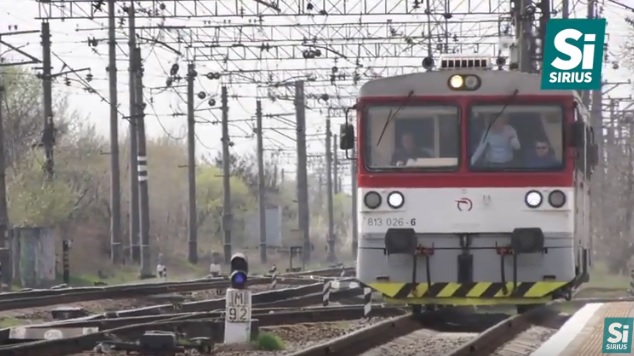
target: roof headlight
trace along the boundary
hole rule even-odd
[[[480,78],[474,75],[469,75],[464,78],[464,84],[465,88],[470,90],[474,90],[479,88],[481,84]]]
[[[464,84],[464,80],[463,76],[459,75],[454,75],[450,77],[449,81],[449,85],[451,89],[458,89],[462,88]]]

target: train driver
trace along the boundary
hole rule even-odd
[[[562,163],[552,154],[550,146],[546,140],[537,140],[534,147],[535,148],[534,152],[531,152],[527,158],[526,163],[527,168],[553,168],[558,166]]]
[[[486,166],[506,166],[514,160],[514,151],[520,150],[521,147],[516,130],[509,124],[509,118],[506,116],[500,116],[494,121],[489,130],[483,133],[479,144],[471,158],[471,165],[476,165],[481,159],[484,153],[484,161]]]
[[[432,156],[428,150],[422,148],[417,145],[413,134],[410,132],[406,132],[401,135],[401,148],[396,148],[391,161],[391,166],[405,166],[410,159],[414,160],[420,158],[431,158]]]

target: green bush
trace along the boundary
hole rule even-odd
[[[282,340],[277,336],[273,334],[269,333],[261,333],[258,337],[256,341],[257,347],[259,350],[268,351],[276,351],[284,349],[284,344]]]

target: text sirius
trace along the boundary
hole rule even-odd
[[[603,58],[606,23],[606,19],[554,19],[548,21],[545,39],[541,84],[542,90],[596,90],[601,88],[601,73],[603,62]]]
[[[634,318],[605,318],[604,321],[602,353],[619,353],[630,354],[632,347],[632,328],[634,325]]]

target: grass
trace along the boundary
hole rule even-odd
[[[271,333],[260,333],[257,338],[255,342],[256,346],[258,350],[267,351],[278,351],[284,349],[284,344],[283,340],[276,335]]]
[[[22,325],[24,322],[21,320],[16,318],[10,317],[6,318],[1,318],[0,321],[0,328],[7,328]]]
[[[630,280],[629,276],[610,273],[606,265],[601,263],[597,263],[590,269],[590,281],[581,287],[584,288],[613,289],[628,289],[629,287]]]
[[[0,328],[9,328],[18,326],[27,325],[40,324],[45,322],[44,320],[38,319],[23,319],[12,317],[7,317],[3,318],[0,318]]]

